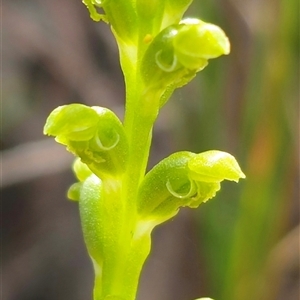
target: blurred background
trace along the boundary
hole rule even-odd
[[[186,150],[197,152],[213,149],[231,152],[237,159],[248,178],[237,184],[225,182],[217,197],[196,210],[182,210],[177,217],[155,230],[152,253],[147,262],[141,279],[138,300],[191,300],[201,296],[209,296],[218,300],[299,300],[299,150],[298,146],[299,80],[299,4],[297,0],[282,1],[278,0],[195,0],[187,14],[220,25],[229,36],[232,46],[231,55],[213,61],[185,88],[178,90],[163,109],[156,124],[149,167],[175,151]],[[92,300],[93,271],[83,243],[77,205],[66,200],[66,190],[75,181],[70,168],[73,157],[51,139],[42,135],[43,126],[49,113],[59,105],[75,102],[109,107],[122,118],[124,107],[124,84],[119,65],[117,47],[107,25],[90,21],[87,11],[80,1],[66,0],[2,0],[2,49],[1,168],[2,300]]]

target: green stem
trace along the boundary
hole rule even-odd
[[[120,46],[120,58],[125,78],[126,88],[126,104],[124,125],[128,140],[129,146],[129,155],[126,172],[122,175],[122,184],[117,192],[115,191],[107,190],[107,197],[108,201],[113,196],[117,197],[120,205],[119,210],[114,213],[107,216],[111,221],[111,225],[117,217],[118,230],[114,232],[114,246],[108,243],[107,248],[107,254],[104,248],[104,257],[101,273],[97,265],[94,266],[95,270],[95,277],[94,300],[135,300],[137,288],[142,267],[150,251],[151,239],[150,235],[152,228],[149,228],[143,232],[140,232],[136,206],[138,187],[145,174],[149,155],[152,135],[152,129],[158,113],[160,96],[148,90],[147,91],[140,75],[140,58],[145,50],[145,45],[141,38],[138,46],[135,51],[125,46]],[[107,184],[103,181],[103,185],[106,190]],[[111,207],[108,202],[106,206]],[[107,231],[109,234],[109,227]]]
[[[121,195],[122,187],[120,183],[113,180],[106,179],[102,181],[102,188],[101,198],[96,198],[94,202],[98,214],[104,218],[105,222],[97,222],[90,225],[101,230],[102,242],[101,253],[102,259],[99,261],[99,255],[94,252],[92,247],[90,253],[93,258],[95,274],[94,300],[106,300],[110,299],[121,300],[135,300],[140,273],[145,260],[149,253],[151,240],[150,235],[152,228],[148,228],[142,232],[139,230],[138,219],[133,212],[129,216],[129,209],[124,202],[120,204],[120,200],[124,200]],[[88,213],[82,206],[82,213],[86,215]]]
[[[120,47],[120,57],[126,84],[126,104],[124,126],[127,136],[129,144],[129,154],[128,167],[123,179],[125,191],[124,201],[132,207],[131,211],[137,209],[134,205],[139,184],[145,173],[147,165],[152,137],[152,128],[158,114],[159,106],[159,99],[158,95],[151,94],[145,85],[140,73],[141,61],[147,46],[143,40],[146,33],[144,31],[140,32],[138,46],[137,45],[135,55],[133,51],[129,52],[126,47]]]
[[[150,232],[148,232],[139,237],[133,237],[131,241],[127,244],[128,248],[125,252],[124,246],[121,248],[120,259],[118,259],[118,264],[115,264],[116,268],[114,269],[115,273],[114,278],[107,278],[111,282],[105,282],[102,277],[106,276],[104,267],[102,274],[96,271],[95,272],[95,277],[94,300],[104,300],[108,299],[121,300],[135,300],[141,269],[150,251],[150,247],[151,241]],[[97,265],[94,269],[97,270]]]

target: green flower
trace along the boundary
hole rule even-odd
[[[116,176],[123,173],[126,169],[128,146],[123,126],[121,122],[113,112],[108,109],[100,107],[90,107],[80,104],[71,104],[69,105],[61,106],[52,111],[47,120],[44,129],[44,134],[54,136],[57,142],[67,146],[68,150],[78,157],[97,175],[102,178],[106,176]]]
[[[230,50],[230,43],[224,32],[218,26],[201,21],[197,19],[187,19],[180,22],[180,24],[169,26],[159,33],[151,43],[146,51],[142,61],[141,72],[147,90],[154,94],[158,92],[161,98],[160,107],[166,102],[174,90],[188,83],[195,77],[196,73],[204,69],[207,65],[209,59],[215,58],[224,54],[228,54]]]
[[[151,220],[154,222],[161,223],[177,214],[179,208],[187,206],[193,208],[197,207],[202,203],[214,197],[216,192],[220,190],[220,183],[224,180],[237,181],[241,178],[245,178],[244,174],[233,156],[225,152],[213,150],[197,154],[186,152],[179,152],[172,155],[163,160],[150,171],[145,177],[139,189],[138,206],[138,212],[142,219]]]

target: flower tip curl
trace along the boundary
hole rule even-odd
[[[228,38],[224,32],[219,26],[209,23],[203,21],[195,18],[188,18],[181,21],[180,24],[182,26],[174,40],[174,44],[177,49],[177,54],[182,55],[183,59],[187,56],[191,56],[200,58],[205,59],[209,59],[216,58],[222,55],[226,55],[230,53],[230,43]]]
[[[189,161],[188,166],[191,179],[198,180],[204,182],[220,182],[226,180],[238,182],[242,178],[246,177],[236,160],[231,154],[222,151],[214,150],[203,152],[197,155]]]

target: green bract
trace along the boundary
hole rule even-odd
[[[127,43],[134,43],[136,40],[138,27],[137,26],[137,16],[133,5],[135,1],[129,0],[125,1],[115,0],[83,0],[82,2],[86,5],[90,13],[91,18],[95,21],[99,21],[102,20],[106,22],[110,23],[115,34],[117,38]],[[98,13],[99,9],[102,9],[104,13]]]
[[[91,17],[94,21],[98,21],[102,20],[111,24],[115,33],[120,37],[126,39],[135,36],[138,31],[145,31],[145,27],[149,30],[148,34],[157,34],[159,31],[172,24],[179,23],[184,13],[191,3],[192,0],[131,0],[122,1],[118,0],[82,0],[88,9]]]
[[[230,52],[230,44],[225,34],[218,26],[195,19],[180,19],[193,0],[83,0],[89,11],[92,19],[96,21],[102,20],[110,24],[119,48],[121,65],[126,85],[126,104],[124,125],[110,109],[96,106],[91,107],[81,104],[64,105],[54,109],[47,119],[43,133],[55,137],[55,141],[62,144],[77,157],[72,168],[78,180],[68,189],[68,198],[78,202],[84,239],[95,270],[94,300],[134,300],[142,267],[150,251],[151,245],[151,232],[155,226],[175,216],[181,207],[195,208],[213,197],[220,189],[222,180],[236,181],[245,177],[234,157],[225,152],[213,150],[197,154],[186,151],[173,154],[163,160],[146,174],[153,126],[160,109],[170,97],[174,90],[188,83],[196,74],[207,66],[209,60]]]
[[[164,28],[167,26],[174,24],[179,23],[184,13],[190,5],[192,2],[192,0],[179,0],[175,1],[171,0],[166,0],[165,3],[165,8],[164,15],[163,24],[165,24]]]

